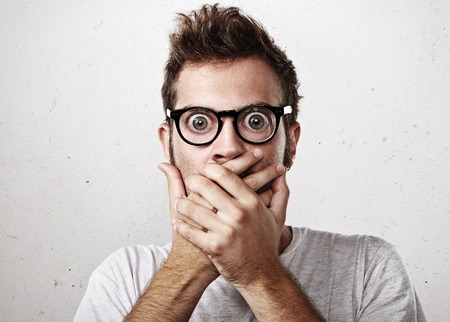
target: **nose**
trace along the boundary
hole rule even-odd
[[[221,130],[216,140],[212,143],[213,149],[212,154],[212,158],[213,162],[221,164],[226,162],[240,155],[245,152],[245,148],[244,143],[239,137],[234,128],[233,121],[233,117],[222,117],[223,125]]]

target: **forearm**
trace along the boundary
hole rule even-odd
[[[300,287],[286,270],[281,265],[276,264],[273,270],[263,277],[258,278],[249,285],[236,287],[245,299],[258,321],[324,321],[323,317],[317,312],[307,297],[302,291]]]
[[[138,300],[132,310],[124,321],[187,321],[190,317],[205,289],[217,276],[211,270],[195,267],[195,265],[184,265],[187,263],[179,263],[179,259],[170,256],[155,276],[146,290]]]
[[[212,263],[200,249],[174,233],[172,241],[172,249],[166,261],[153,278],[147,288],[139,298],[125,320],[130,321],[187,321],[191,315],[205,289],[219,274]],[[176,167],[167,163],[163,163],[158,166],[165,174],[168,181],[171,218],[175,219],[179,215],[174,207],[177,199],[186,197],[186,193],[181,175]]]

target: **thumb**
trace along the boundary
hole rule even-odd
[[[167,180],[169,196],[170,209],[171,219],[175,219],[177,211],[175,208],[176,201],[186,196],[185,186],[180,172],[177,167],[169,163],[163,162],[158,165],[158,167],[165,175]]]
[[[273,194],[268,208],[271,210],[278,225],[284,225],[286,218],[286,214],[287,206],[289,195],[289,188],[286,181],[286,171],[284,174],[278,177],[272,181],[272,188]]]

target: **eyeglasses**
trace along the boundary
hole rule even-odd
[[[176,110],[167,110],[167,116],[175,121],[177,130],[180,136],[186,143],[197,146],[206,145],[212,142],[218,137],[223,125],[222,117],[229,116],[233,117],[233,122],[234,128],[239,137],[244,141],[251,144],[261,144],[267,142],[273,138],[278,128],[281,116],[292,113],[291,106],[280,107],[252,105],[243,108],[239,110],[227,110],[216,112],[208,108],[202,107],[193,107]]]

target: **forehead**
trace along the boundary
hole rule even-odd
[[[176,85],[177,99],[175,105],[175,109],[193,106],[204,106],[219,110],[224,109],[236,109],[240,107],[252,104],[267,104],[277,106],[282,104],[281,92],[278,79],[270,66],[261,59],[252,57],[248,58],[239,59],[228,62],[193,64],[186,64],[181,71]]]

